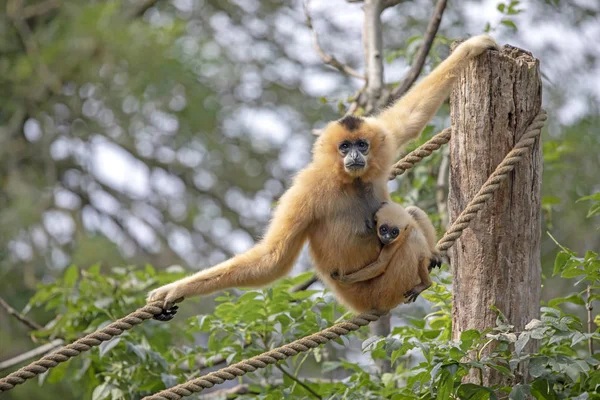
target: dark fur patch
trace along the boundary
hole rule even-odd
[[[359,128],[363,122],[363,119],[360,117],[359,117],[351,115],[344,117],[338,121],[342,126],[346,127],[349,131],[353,131]]]

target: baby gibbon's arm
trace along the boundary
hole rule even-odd
[[[396,240],[388,245],[383,247],[376,261],[352,273],[344,275],[339,275],[339,273],[335,272],[331,274],[331,278],[342,283],[348,284],[370,280],[384,273],[388,266],[396,251],[403,245],[413,229],[413,227],[409,225]]]
[[[290,270],[298,256],[307,238],[307,231],[314,215],[314,208],[306,185],[295,184],[281,197],[272,221],[263,240],[247,251],[217,265],[180,280],[156,289],[149,294],[147,301],[164,301],[165,308],[169,308],[173,304],[187,297],[209,294],[216,291],[234,287],[252,287],[265,285],[286,275]]]
[[[426,125],[433,117],[440,106],[449,93],[461,69],[465,67],[466,61],[479,55],[488,49],[497,48],[496,42],[489,35],[480,35],[471,38],[458,46],[452,54],[393,105],[379,114],[376,119],[382,122],[393,134],[396,140],[396,145],[399,147],[418,136]]]

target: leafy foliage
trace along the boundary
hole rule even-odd
[[[495,327],[484,331],[468,330],[453,339],[451,324],[451,294],[448,289],[451,280],[444,269],[438,276],[438,283],[422,295],[432,304],[432,311],[422,319],[408,317],[386,337],[372,337],[362,342],[363,356],[373,360],[388,359],[393,367],[393,373],[380,374],[349,353],[341,354],[357,337],[365,339],[364,330],[293,358],[277,367],[270,366],[246,376],[249,392],[237,398],[313,398],[317,395],[323,398],[459,399],[497,399],[500,393],[507,393],[510,399],[522,399],[529,395],[537,399],[573,398],[584,394],[591,398],[600,398],[593,394],[600,383],[599,356],[588,353],[589,342],[600,339],[598,331],[586,332],[584,323],[575,315],[573,307],[586,308],[600,288],[600,261],[597,254],[589,252],[583,257],[562,246],[556,258],[555,273],[566,278],[576,277],[591,289],[554,299],[541,308],[541,319],[534,319],[520,332],[493,306],[498,315]],[[283,280],[268,289],[244,291],[239,297],[228,292],[214,299],[218,304],[212,313],[184,318],[180,315],[171,323],[148,322],[53,370],[42,378],[42,382],[57,382],[67,378],[81,381],[88,397],[97,400],[141,397],[208,372],[205,368],[237,362],[328,327],[347,315],[328,291],[313,290],[293,291],[294,286],[307,280],[310,273]],[[142,294],[150,287],[180,277],[180,272],[157,272],[152,268],[115,268],[105,275],[97,265],[82,271],[72,265],[56,283],[41,286],[31,301],[30,307],[44,307],[58,315],[47,330],[35,333],[38,338],[64,337],[68,340],[97,329],[125,314],[143,302]],[[515,385],[504,387],[486,387],[474,384],[462,384],[461,379],[470,372],[490,368],[513,379]],[[530,378],[525,384],[521,379],[525,372]],[[568,313],[560,308],[568,306]]]

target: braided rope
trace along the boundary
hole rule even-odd
[[[280,347],[208,374],[144,398],[141,400],[177,400],[224,382],[246,374],[288,358],[317,347],[340,337],[378,320],[382,314],[370,313],[362,313],[348,320],[336,324],[317,333],[305,337]]]
[[[391,180],[398,176],[403,174],[407,170],[412,168],[424,158],[430,156],[432,152],[439,149],[443,145],[447,144],[451,137],[451,128],[446,128],[437,134],[424,144],[408,154],[392,166],[392,169],[389,178]]]
[[[177,400],[224,382],[254,371],[309,350],[360,328],[380,318],[382,314],[364,313],[296,341],[214,372],[144,398],[143,400]],[[5,392],[26,381],[100,344],[117,336],[148,319],[165,311],[157,302],[145,306],[99,330],[55,351],[28,365],[0,379],[0,392]],[[437,244],[437,249],[444,254],[451,247],[486,203],[498,189],[500,184],[516,166],[539,135],[546,119],[546,113],[542,110],[530,125],[525,133],[492,174]],[[451,130],[447,128],[406,156],[393,166],[390,179],[402,174],[450,140]]]
[[[516,164],[522,160],[532,144],[533,144],[540,134],[547,116],[545,111],[542,109],[529,126],[526,131],[512,149],[489,177],[474,197],[465,208],[439,241],[437,245],[438,250],[444,253],[451,247],[469,225],[479,211],[483,208],[485,204],[499,188],[501,182],[507,178],[509,173],[514,170]]]
[[[5,392],[11,390],[17,385],[24,383],[25,381],[45,372],[49,369],[56,367],[57,365],[93,348],[117,336],[139,324],[163,312],[163,308],[157,303],[152,303],[140,308],[126,316],[93,333],[89,334],[84,337],[49,354],[34,362],[8,375],[0,380],[0,392]]]

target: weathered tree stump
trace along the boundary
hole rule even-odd
[[[541,148],[539,138],[530,151],[450,250],[449,254],[454,275],[453,292],[453,337],[458,340],[462,331],[470,329],[482,330],[496,326],[497,313],[489,305],[495,305],[520,332],[532,318],[539,318],[541,286],[540,244],[541,234],[541,181],[542,167]],[[451,97],[452,138],[450,142],[450,158],[449,213],[451,221],[455,219],[518,140],[540,110],[542,88],[538,61],[531,53],[506,45],[501,51],[490,51],[472,61],[459,78]],[[495,370],[484,371],[482,385],[511,383]],[[478,371],[472,371],[465,381],[480,384]]]

